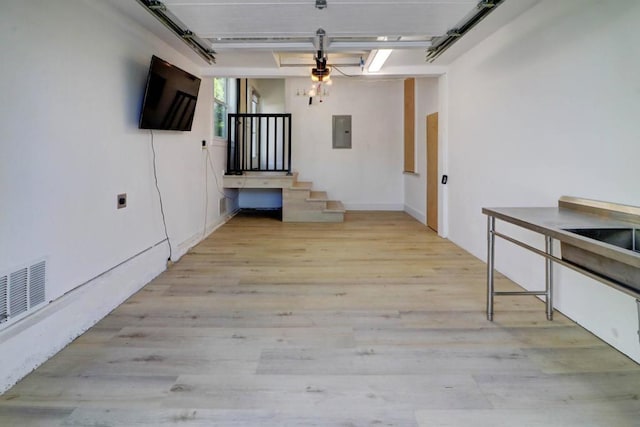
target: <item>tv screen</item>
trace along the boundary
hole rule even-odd
[[[196,104],[201,79],[153,55],[151,61],[139,124],[140,129],[170,130],[187,131],[191,130]]]

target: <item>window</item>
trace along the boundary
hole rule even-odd
[[[225,139],[227,138],[227,117],[229,102],[229,79],[225,78],[214,78],[214,115],[213,119],[214,129],[214,137]]]

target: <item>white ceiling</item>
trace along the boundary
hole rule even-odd
[[[446,32],[449,26],[459,21],[476,6],[477,0],[398,0],[394,1],[328,0],[328,7],[322,10],[315,8],[315,0],[252,0],[248,1],[198,0],[166,0],[165,5],[196,33],[204,38],[233,37],[312,37],[318,28],[323,28],[329,37],[354,36],[400,36],[418,35],[437,36]]]
[[[205,75],[250,76],[272,77],[277,76],[308,75],[317,45],[316,31],[321,28],[326,32],[323,46],[329,62],[352,74],[361,73],[358,63],[361,57],[366,60],[372,49],[388,41],[403,41],[411,46],[395,49],[380,73],[384,75],[432,75],[441,73],[444,65],[540,0],[506,0],[494,11],[433,64],[425,63],[426,49],[432,38],[443,35],[476,9],[479,0],[327,0],[327,7],[321,10],[315,7],[316,0],[163,0],[167,9],[216,51],[216,64],[209,66],[194,53],[175,35],[162,25],[135,0],[108,0],[112,4],[137,22],[201,64]]]

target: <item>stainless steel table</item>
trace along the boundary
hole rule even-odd
[[[564,196],[560,199],[558,207],[529,208],[525,207],[509,208],[483,208],[482,211],[487,217],[487,319],[492,321],[494,314],[494,297],[506,295],[522,295],[545,296],[547,320],[553,320],[553,263],[557,263],[637,298],[640,297],[640,292],[602,275],[593,272],[581,266],[554,255],[553,250],[554,239],[564,242],[607,258],[628,264],[635,268],[640,268],[640,254],[629,251],[572,233],[568,230],[578,228],[596,228],[637,227],[640,222],[640,208]],[[523,291],[496,291],[494,284],[495,252],[495,240],[496,236],[524,248],[545,258],[545,290]],[[543,235],[545,239],[544,250],[538,249],[496,230],[496,219],[506,222]]]

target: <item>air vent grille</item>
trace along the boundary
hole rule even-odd
[[[29,266],[22,267],[14,271],[4,275],[0,275],[0,324],[9,321],[19,316],[44,303],[46,296],[46,260],[41,260]]]
[[[27,302],[28,268],[23,268],[10,275],[10,285],[9,308],[11,316],[15,316],[24,312],[28,309]]]
[[[0,276],[0,323],[5,322],[8,316],[8,309],[7,305],[8,297],[7,299],[8,281],[8,276]]]
[[[45,281],[46,277],[45,260],[30,266],[29,291],[30,295],[29,302],[29,309],[44,302],[45,300]]]

